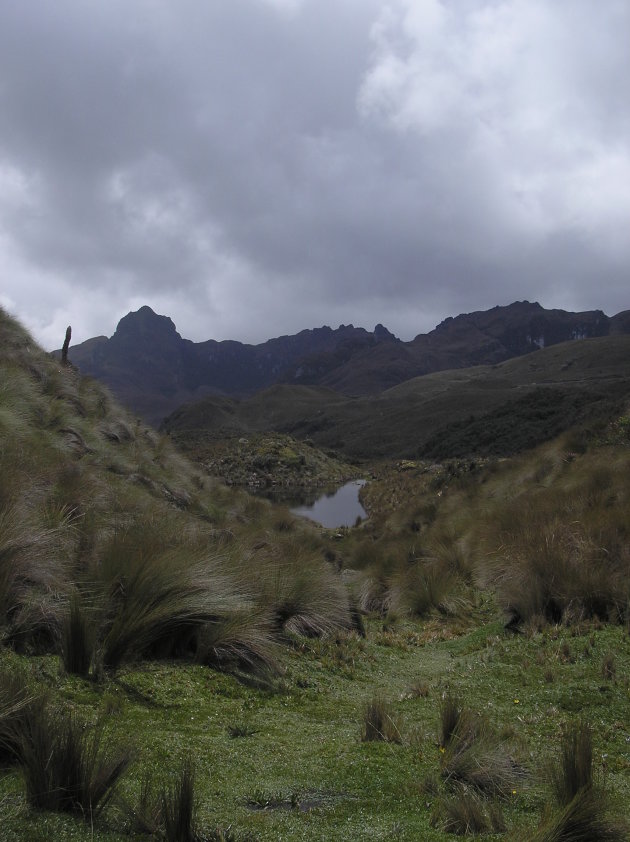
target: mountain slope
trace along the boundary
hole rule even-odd
[[[501,362],[559,342],[630,332],[630,316],[626,312],[610,318],[600,311],[570,313],[560,310],[546,310],[538,304],[525,301],[447,319],[426,335],[419,335],[410,342],[401,342],[381,324],[371,332],[349,325],[304,330],[295,335],[279,337],[257,345],[210,340],[198,344],[182,338],[169,318],[157,315],[147,306],[122,318],[112,338],[98,337],[71,348],[70,359],[84,372],[106,383],[127,406],[154,425],[182,404],[213,394],[245,397],[278,383],[308,386],[321,386],[349,395],[374,395],[412,378],[433,372]]]
[[[443,427],[471,416],[482,417],[526,396],[546,390],[548,399],[562,407],[563,395],[578,409],[558,426],[556,418],[539,440],[550,437],[581,418],[591,416],[599,405],[624,398],[630,391],[630,336],[618,335],[560,344],[490,366],[481,366],[433,373],[409,380],[373,397],[348,397],[321,387],[275,386],[246,400],[236,401],[209,397],[199,402],[182,407],[166,419],[165,428],[172,437],[221,436],[273,430],[312,440],[319,447],[335,449],[351,458],[394,458],[415,456]],[[509,413],[516,428],[520,425],[517,406]]]
[[[361,328],[342,325],[335,330],[327,326],[273,339],[256,346],[228,340],[219,342],[214,340],[197,343],[182,338],[169,318],[156,314],[147,305],[121,319],[113,336],[109,339],[98,337],[71,348],[70,359],[83,371],[108,385],[123,403],[150,422],[156,424],[167,414],[186,401],[190,401],[209,393],[239,395],[251,394],[289,377],[286,371],[299,372],[299,361],[333,357],[340,364],[368,346],[398,341],[380,326],[372,334]]]

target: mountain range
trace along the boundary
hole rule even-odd
[[[373,396],[413,378],[431,373],[482,365],[492,365],[567,341],[630,333],[630,310],[609,317],[600,310],[577,312],[544,309],[540,304],[523,301],[446,319],[433,330],[404,343],[380,323],[371,332],[351,324],[333,328],[325,326],[251,345],[232,340],[218,341],[211,339],[197,343],[181,337],[171,319],[144,306],[121,319],[112,337],[98,336],[70,348],[70,360],[84,373],[104,382],[129,409],[155,425],[183,404],[211,395],[245,399],[276,384],[322,387],[347,396]]]

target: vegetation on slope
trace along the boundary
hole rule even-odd
[[[220,485],[177,453],[168,440],[126,415],[101,387],[42,354],[19,326],[2,313],[0,403],[0,627],[0,819],[6,839],[319,839],[360,838],[445,840],[449,833],[485,834],[495,839],[624,839],[629,833],[615,818],[630,797],[629,584],[628,530],[630,423],[625,412],[593,434],[577,430],[511,460],[410,461],[378,468],[363,493],[372,518],[356,529],[328,531],[295,521],[286,511]],[[587,738],[576,738],[580,719],[592,724]],[[557,783],[575,767],[577,785]]]
[[[621,412],[622,401],[608,393],[595,389],[573,389],[569,391],[556,388],[541,387],[522,397],[509,401],[492,411],[448,424],[441,428],[418,449],[419,457],[437,460],[470,456],[510,456],[535,447],[556,437],[567,430],[578,425],[593,425],[606,420],[615,412]]]
[[[370,398],[353,398],[319,387],[276,386],[241,402],[213,397],[182,407],[164,421],[164,429],[172,436],[242,436],[273,431],[312,441],[318,448],[339,453],[347,460],[366,460],[426,457],[443,458],[472,454],[509,455],[551,439],[576,423],[589,423],[609,414],[616,403],[627,400],[630,390],[630,336],[624,335],[567,342],[495,365],[439,372],[409,380]]]
[[[220,479],[227,485],[243,486],[252,489],[268,489],[276,491],[293,487],[312,488],[337,485],[357,476],[357,468],[316,448],[308,441],[300,441],[281,433],[254,434],[249,436],[230,436],[226,438],[216,438],[205,431],[189,431],[183,432],[174,431],[170,437],[179,450],[201,465],[205,472]]]
[[[261,582],[277,583],[292,568],[308,567],[311,581],[302,583],[300,614],[308,617],[309,585],[316,603],[317,625],[327,613],[322,588],[330,599],[331,624],[350,622],[341,581],[334,582],[316,539],[287,549],[292,536],[276,531],[272,511],[265,503],[220,488],[179,455],[165,438],[126,415],[100,386],[42,354],[20,327],[2,313],[2,384],[0,391],[2,498],[0,502],[0,625],[4,640],[22,651],[61,651],[68,668],[97,675],[146,654],[202,656],[205,661],[220,663],[246,661],[268,667],[274,660],[277,608],[268,592],[261,603]],[[220,629],[228,630],[230,658],[226,656]],[[284,623],[292,618],[288,608]]]

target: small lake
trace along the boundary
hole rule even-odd
[[[367,514],[359,500],[359,492],[366,480],[354,480],[333,491],[329,491],[321,494],[314,501],[291,508],[292,513],[299,516],[306,517],[327,528],[335,528],[345,526],[354,526],[357,521],[367,518]]]

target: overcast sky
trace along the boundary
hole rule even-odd
[[[0,0],[0,303],[26,325],[46,348],[60,347],[67,324],[73,324],[73,341],[113,332],[122,315],[145,304],[172,318],[182,336],[198,341],[210,338],[257,342],[310,327],[351,323],[371,329],[380,321],[404,340],[429,330],[447,316],[525,299],[571,310],[602,309],[610,315],[630,307],[630,0],[54,0]]]

